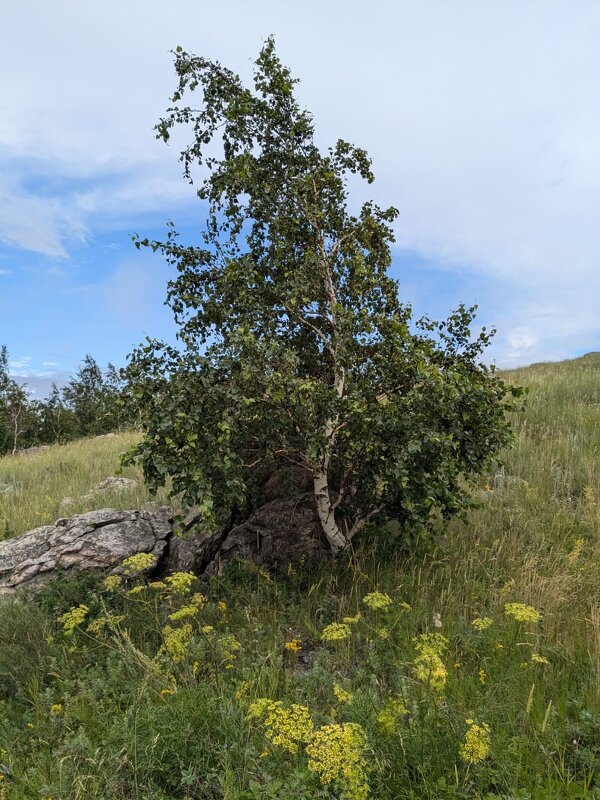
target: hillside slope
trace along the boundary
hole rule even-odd
[[[5,800],[31,799],[246,800],[313,800],[443,800],[448,797],[493,800],[600,799],[600,353],[567,362],[537,365],[507,374],[508,379],[530,387],[527,410],[513,418],[518,437],[501,470],[492,473],[467,521],[455,521],[437,543],[407,553],[392,547],[391,532],[372,537],[350,560],[302,567],[277,576],[244,564],[224,577],[201,581],[183,573],[146,586],[135,578],[135,563],[127,582],[57,584],[36,600],[4,606],[0,618],[0,796]],[[0,517],[14,534],[45,507],[53,510],[65,495],[84,494],[115,469],[117,454],[130,438],[87,441],[33,457],[0,461],[0,481],[19,479],[22,509],[0,496]],[[135,504],[146,499],[141,491],[114,501]]]

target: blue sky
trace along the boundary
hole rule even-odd
[[[264,37],[274,33],[282,60],[301,78],[299,97],[314,114],[320,144],[326,145],[341,136],[369,150],[377,178],[369,193],[379,202],[400,208],[393,272],[400,281],[402,297],[422,313],[442,317],[461,301],[480,304],[480,322],[499,328],[490,357],[501,367],[565,358],[600,349],[600,81],[600,3],[591,1],[515,0],[403,0],[306,2],[299,4],[266,1],[142,0],[93,2],[24,0],[5,9],[0,41],[0,342],[9,345],[13,372],[42,394],[52,380],[64,380],[88,351],[101,363],[123,364],[128,353],[145,335],[172,338],[175,330],[163,302],[169,271],[159,258],[135,250],[129,235],[161,236],[168,217],[191,236],[202,227],[203,212],[192,190],[181,178],[176,149],[155,141],[152,127],[166,107],[175,82],[169,50],[178,45],[223,62],[247,78]]]

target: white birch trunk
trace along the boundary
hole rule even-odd
[[[335,552],[346,547],[348,543],[344,535],[337,524],[329,492],[327,473],[324,470],[313,474],[314,491],[318,515],[322,528],[332,550]]]

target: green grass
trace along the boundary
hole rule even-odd
[[[120,453],[133,446],[138,437],[133,433],[124,433],[114,436],[83,439],[64,445],[54,445],[34,454],[25,453],[0,457],[0,488],[7,484],[16,488],[5,494],[0,491],[0,540],[40,526],[50,524],[58,518],[107,507],[122,509],[139,508],[151,499],[140,472],[133,468],[123,469],[123,476],[137,481],[137,486],[125,491],[96,493],[91,497],[87,497],[103,479],[118,474]],[[167,496],[163,494],[156,500],[168,502]],[[66,498],[72,498],[75,502],[67,504],[61,502]]]
[[[504,486],[482,493],[481,507],[472,511],[467,522],[456,521],[438,541],[408,553],[396,550],[390,533],[373,534],[349,560],[305,565],[278,576],[241,563],[224,577],[199,580],[186,594],[164,586],[137,589],[135,578],[109,592],[93,576],[51,586],[33,602],[15,602],[2,608],[0,627],[0,796],[5,800],[32,798],[114,800],[224,800],[360,798],[362,768],[374,800],[469,798],[515,800],[600,799],[600,355],[569,362],[539,365],[510,373],[510,379],[530,387],[527,413],[515,415],[516,445],[505,457]],[[43,498],[84,493],[114,471],[125,438],[88,441],[19,461],[24,509],[11,511],[11,531],[23,530],[44,507]],[[247,717],[259,697],[306,707],[315,727],[358,724],[369,744],[353,763],[351,740],[338,753],[331,742],[324,752],[331,764],[345,767],[356,782],[321,783],[302,741],[294,754],[284,746],[299,728],[295,714]],[[460,754],[469,723],[489,724],[490,750],[480,762],[471,764]],[[320,638],[325,627],[361,613],[348,638],[327,643]],[[542,613],[539,622],[517,622],[505,613],[505,603],[525,603]],[[68,637],[59,617],[83,602],[88,608],[86,620]],[[433,632],[445,636],[446,646],[419,662],[419,637]],[[362,601],[376,589],[392,599],[390,608],[371,609]],[[67,465],[52,478],[49,465],[67,464],[77,459],[77,491]],[[11,458],[0,461],[0,482],[18,461]],[[351,703],[341,702],[333,690],[336,684],[352,695]],[[132,507],[146,500],[140,496],[115,498]],[[489,628],[477,630],[472,621],[489,617]],[[189,606],[187,617],[168,619],[177,609]],[[299,653],[284,646],[297,638]]]

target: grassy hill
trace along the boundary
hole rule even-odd
[[[516,441],[501,472],[492,474],[467,522],[455,522],[437,543],[409,553],[394,551],[387,535],[366,543],[351,559],[322,567],[308,564],[277,576],[244,564],[223,578],[195,581],[183,575],[146,587],[133,576],[123,585],[105,585],[90,579],[50,588],[34,602],[15,602],[0,609],[0,798],[134,798],[138,800],[304,798],[361,800],[367,796],[380,800],[460,798],[539,800],[600,797],[600,353],[567,362],[537,365],[508,374],[511,381],[530,387],[527,412],[515,416]],[[131,435],[86,441],[0,461],[0,482],[18,487],[0,498],[0,531],[10,536],[64,514],[63,497],[83,497],[118,467],[118,453],[133,441]],[[104,506],[135,507],[148,499],[140,485],[127,494],[93,497],[72,505],[68,513]]]

